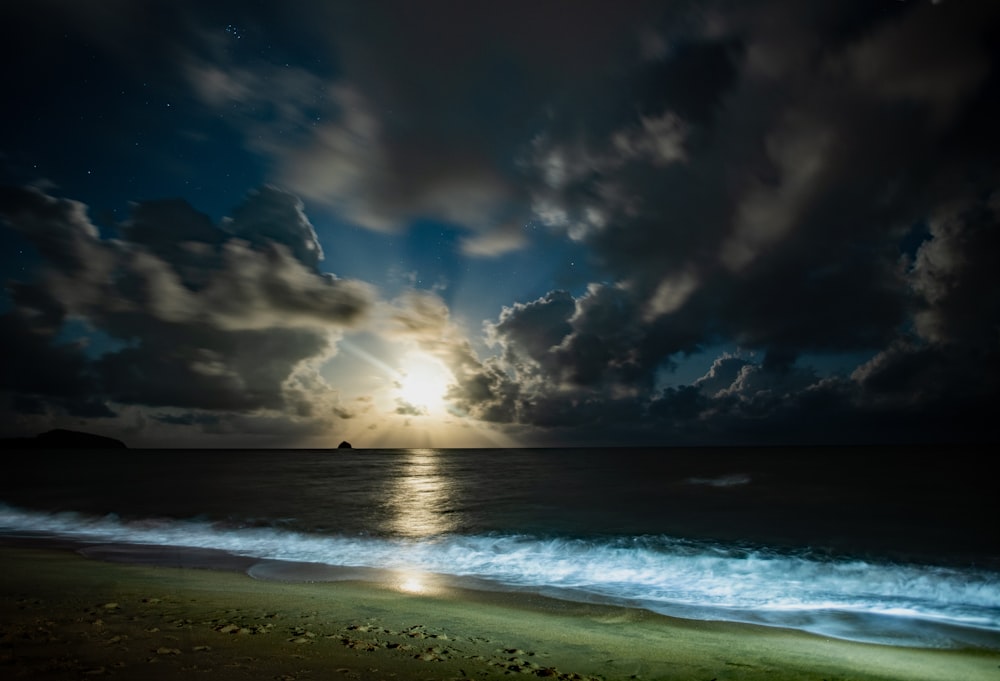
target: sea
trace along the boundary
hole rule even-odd
[[[409,576],[399,584],[417,589],[422,577],[475,589],[514,591],[572,601],[618,605],[688,619],[731,621],[797,629],[843,639],[903,646],[1000,649],[1000,496],[990,450],[972,447],[890,447],[446,449],[0,451],[0,541],[65,541],[89,556],[197,564],[196,556],[233,556],[253,578],[308,581]]]

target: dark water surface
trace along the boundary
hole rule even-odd
[[[582,600],[606,600],[680,616],[779,624],[848,638],[920,645],[981,645],[1000,649],[1000,505],[986,449],[916,448],[368,450],[5,452],[0,489],[0,534],[70,537],[87,542],[191,547],[222,550],[253,559],[297,562],[324,565],[423,571]]]

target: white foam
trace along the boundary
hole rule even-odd
[[[745,485],[751,483],[751,476],[740,473],[732,474],[709,478],[699,477],[692,477],[687,479],[688,484],[703,485],[722,488]]]
[[[591,540],[510,535],[446,535],[420,540],[379,537],[306,534],[266,527],[228,527],[204,521],[157,519],[126,521],[113,516],[89,517],[71,513],[48,514],[0,506],[0,531],[44,533],[94,542],[113,542],[216,549],[254,558],[353,567],[408,569],[489,580],[507,585],[642,606],[661,613],[689,617],[761,622],[791,626],[848,638],[875,639],[889,617],[896,623],[911,621],[979,629],[1000,649],[1000,573],[937,566],[885,564],[856,560],[840,560],[684,541],[662,536]],[[930,642],[926,630],[912,634],[921,645]],[[907,638],[896,631],[894,641]]]

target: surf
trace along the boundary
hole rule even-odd
[[[404,570],[468,579],[479,588],[513,588],[571,600],[612,603],[690,619],[722,620],[789,627],[845,639],[897,644],[942,647],[974,645],[1000,649],[1000,574],[988,570],[880,562],[845,556],[681,539],[664,535],[581,538],[502,533],[440,535],[422,538],[308,533],[266,524],[257,526],[203,519],[125,518],[66,512],[50,513],[0,505],[0,533],[69,539],[88,545],[172,547],[222,552],[247,559],[245,566],[257,578],[293,579],[297,568],[312,581],[338,578],[334,570],[325,573],[314,566]],[[277,561],[286,566],[281,570],[252,568],[256,561]]]

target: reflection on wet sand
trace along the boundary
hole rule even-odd
[[[393,515],[392,528],[399,535],[416,539],[440,535],[456,529],[456,519],[446,511],[451,506],[452,482],[441,474],[436,451],[428,449],[415,449],[403,453],[406,459],[400,475],[396,480],[390,496],[390,504]],[[400,591],[412,594],[426,594],[432,591],[433,576],[416,569],[397,570],[394,586]]]

